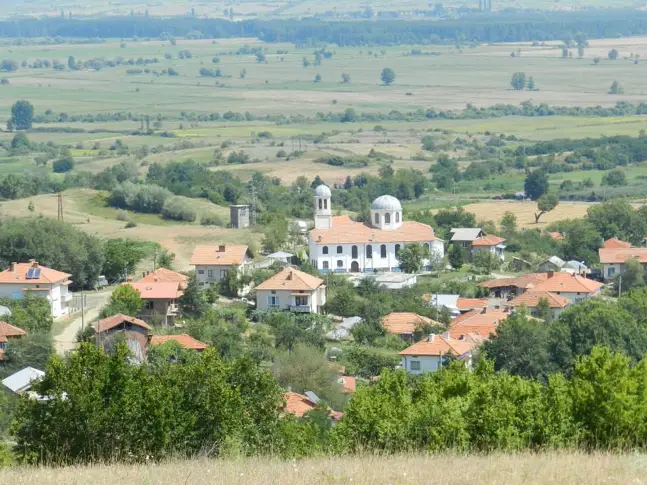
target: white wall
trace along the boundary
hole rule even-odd
[[[213,284],[223,279],[224,272],[226,272],[232,269],[238,268],[239,271],[244,272],[245,270],[245,265],[251,261],[246,255],[243,265],[195,265],[196,278],[199,284]],[[209,271],[212,271],[211,276],[209,275]]]
[[[296,292],[288,290],[275,290],[273,294],[271,290],[257,290],[256,295],[256,308],[260,310],[267,310],[271,309],[286,310],[291,306],[296,306],[296,297],[292,294]],[[324,285],[309,293],[309,298],[308,300],[311,313],[318,313],[319,309],[326,303],[326,290]],[[269,305],[269,296],[274,296],[279,298],[279,303],[278,307],[273,307]]]
[[[39,284],[38,291],[33,291],[31,295],[47,298],[50,304],[52,317],[55,318],[69,314],[68,303],[70,293],[68,287],[60,284],[53,285],[45,284]],[[0,284],[0,298],[21,299],[24,297],[23,288],[27,288],[31,287],[36,289],[36,284],[18,283],[16,284]],[[46,287],[49,291],[40,291]]]
[[[360,272],[367,270],[381,270],[390,271],[394,268],[399,267],[399,262],[396,256],[396,245],[399,245],[401,250],[405,247],[406,243],[386,243],[386,258],[381,258],[381,243],[361,244],[336,244],[330,245],[316,244],[313,240],[309,240],[309,253],[312,264],[320,270],[324,270],[324,262],[328,262],[328,270],[334,272],[340,270],[344,270],[344,272],[350,272],[353,261],[358,263]],[[442,241],[427,241],[430,246],[430,250],[444,257],[444,247]],[[366,246],[372,246],[372,259],[366,258]],[[352,250],[353,246],[357,246],[357,258],[352,258]],[[328,247],[328,254],[323,253],[323,247]],[[341,246],[343,252],[337,253],[337,247]],[[426,260],[423,264],[428,265],[430,260]],[[342,266],[338,266],[338,261],[342,262]],[[424,240],[421,244],[425,244]]]
[[[406,372],[412,374],[422,374],[437,371],[440,366],[440,356],[419,356],[415,357],[409,356],[403,356],[401,364]],[[411,361],[420,362],[420,370],[411,370]]]

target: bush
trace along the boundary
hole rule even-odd
[[[126,208],[140,212],[147,213],[161,213],[167,199],[172,195],[170,191],[157,185],[135,184],[131,182],[127,181],[115,188],[112,193],[110,198],[110,202],[113,206],[124,209]]]
[[[163,206],[162,213],[163,217],[167,219],[190,222],[194,222],[197,216],[195,210],[186,199],[179,197],[172,197],[167,199]]]
[[[116,220],[120,221],[125,222],[129,220],[129,215],[127,211],[125,210],[120,209],[117,211]]]
[[[200,224],[204,226],[216,226],[223,227],[225,224],[222,218],[216,214],[205,214],[201,216]]]

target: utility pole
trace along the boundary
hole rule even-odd
[[[618,295],[620,298],[622,291],[622,275],[620,275],[618,279],[619,287]]]
[[[63,221],[63,196],[61,192],[60,191],[57,195],[58,211],[58,215],[57,217],[59,221]]]
[[[81,331],[83,332],[85,328],[84,312],[85,306],[85,295],[82,289],[81,294],[81,316],[82,322]]]
[[[250,184],[251,200],[250,221],[251,227],[255,227],[257,223],[257,204],[256,195],[257,197],[255,186],[252,184]]]

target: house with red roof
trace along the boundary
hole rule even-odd
[[[57,318],[69,314],[69,305],[73,298],[72,294],[69,290],[69,286],[72,282],[69,274],[42,266],[36,260],[32,260],[27,263],[11,263],[8,268],[0,273],[0,298],[22,299],[27,292],[33,295],[46,298],[50,305],[52,317]]]
[[[457,359],[465,362],[466,367],[472,367],[473,352],[482,340],[476,336],[471,335],[460,339],[454,339],[448,332],[441,335],[433,334],[407,348],[399,353],[402,358],[401,365],[408,373],[415,374],[422,374],[437,371],[451,359]]]
[[[481,228],[454,228],[449,232],[453,235],[450,240],[450,244],[458,245],[463,248],[469,260],[473,258],[478,252],[485,251],[499,257],[503,262],[504,258],[505,244],[504,246],[505,239],[498,236],[486,234]]]
[[[208,345],[194,338],[187,334],[180,334],[178,335],[166,335],[162,336],[158,335],[152,337],[150,341],[150,345],[159,345],[163,344],[167,342],[175,342],[184,348],[190,350],[194,350],[200,352],[208,348]]]
[[[463,340],[469,336],[477,336],[484,341],[496,334],[497,327],[503,321],[511,315],[508,311],[497,309],[485,309],[476,309],[461,315],[453,319],[450,323],[450,327],[447,333],[453,338],[459,340]]]
[[[213,285],[224,279],[228,271],[233,270],[244,272],[247,265],[251,263],[253,259],[252,255],[247,245],[222,244],[217,246],[202,245],[195,248],[189,264],[195,267],[196,278],[200,286]]]
[[[137,362],[144,362],[146,358],[152,327],[142,320],[137,318],[126,315],[120,313],[103,319],[98,321],[95,329],[97,345],[107,351],[113,347],[116,338],[122,339],[130,349],[131,353]]]
[[[180,314],[179,299],[184,295],[181,281],[140,281],[136,282],[123,283],[129,285],[139,292],[140,296],[144,303],[144,305],[137,317],[147,322],[157,321],[173,327],[176,317]]]
[[[387,332],[398,335],[405,340],[412,341],[414,336],[414,332],[419,328],[426,325],[440,326],[441,324],[431,319],[412,312],[393,312],[382,317],[382,326]]]
[[[549,310],[552,317],[556,318],[572,303],[570,299],[564,296],[554,293],[546,291],[541,291],[531,290],[510,301],[505,305],[517,311],[521,307],[527,308],[532,316],[537,316],[539,304],[543,299],[548,305]]]
[[[312,397],[294,392],[284,392],[283,396],[285,401],[285,405],[284,409],[285,413],[291,414],[299,418],[301,418],[310,411],[316,409],[318,403],[317,398],[314,394],[308,392],[305,394],[310,394]],[[342,412],[337,412],[329,408],[329,416],[333,423],[333,424],[339,421],[342,416]]]
[[[625,263],[630,259],[634,259],[640,263],[645,268],[647,268],[647,248],[623,248],[625,247],[615,248],[603,247],[599,249],[600,261],[603,267],[603,278],[607,280],[611,279],[623,273],[625,269]]]
[[[260,310],[288,310],[301,313],[320,313],[326,302],[326,288],[324,280],[291,267],[285,267],[275,275],[269,278],[256,287],[256,308]]]
[[[28,334],[27,332],[17,327],[5,322],[0,321],[0,361],[3,361],[8,342],[13,339],[18,339]]]

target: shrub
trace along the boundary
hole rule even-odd
[[[199,223],[204,226],[218,226],[223,227],[225,224],[222,218],[216,214],[203,214]]]
[[[195,210],[186,199],[179,197],[172,197],[167,199],[163,207],[162,212],[163,218],[181,221],[194,222],[197,216]]]
[[[170,191],[156,185],[136,184],[127,181],[115,188],[111,195],[110,201],[113,206],[120,208],[126,208],[145,213],[161,213],[167,199],[172,195]]]
[[[125,210],[120,209],[117,211],[116,220],[124,222],[129,220],[129,215],[127,211]]]
[[[125,225],[125,229],[127,229],[137,227],[137,226],[136,222],[132,221],[130,221]]]
[[[74,165],[74,161],[73,161],[72,157],[64,157],[53,162],[53,171],[56,173],[63,173],[68,172],[73,169]]]

